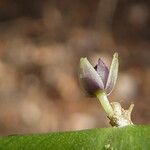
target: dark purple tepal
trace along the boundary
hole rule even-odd
[[[109,70],[108,68],[104,62],[100,59],[98,60],[98,64],[94,67],[91,65],[87,59],[88,58],[81,58],[80,61],[80,65],[79,78],[82,84],[85,91],[91,96],[96,94],[96,92],[104,92],[108,95],[111,93],[115,85],[117,79],[118,71],[118,65],[119,67],[118,59],[118,55],[116,52],[113,56],[112,62]]]

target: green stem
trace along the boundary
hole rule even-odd
[[[97,93],[96,91],[96,95],[98,99],[101,104],[107,115],[108,117],[109,115],[109,117],[113,115],[113,110],[111,105],[110,104],[106,94],[105,93],[105,92],[98,91]]]

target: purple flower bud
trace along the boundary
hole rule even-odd
[[[118,59],[118,55],[116,52],[113,57],[113,59],[109,70],[108,68],[105,64],[101,59],[98,60],[98,64],[94,67],[91,65],[87,59],[88,58],[81,58],[80,61],[80,65],[79,78],[82,84],[85,91],[90,95],[95,95],[96,92],[101,91],[105,92],[108,96],[111,93],[115,85],[117,79],[118,71],[118,65],[119,67]]]

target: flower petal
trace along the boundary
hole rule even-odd
[[[113,58],[109,72],[109,73],[106,85],[105,89],[108,95],[111,93],[116,83],[117,78],[118,74],[118,69],[119,65],[118,58],[118,53],[115,53],[113,56]]]
[[[80,64],[79,77],[82,84],[86,92],[90,95],[94,95],[98,90],[102,90],[104,89],[104,85],[101,78],[98,74],[94,68],[89,62],[87,59],[88,58],[81,58],[80,60]]]
[[[108,68],[105,64],[100,58],[98,61],[98,63],[95,67],[95,68],[97,72],[101,78],[104,84],[104,88],[106,85],[106,84],[109,72]]]

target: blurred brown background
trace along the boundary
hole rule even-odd
[[[95,98],[87,98],[81,91],[78,80],[78,66],[80,57],[88,57],[92,64],[94,65],[99,57],[102,57],[109,65],[111,61],[112,55],[117,50],[120,58],[120,67],[119,78],[115,89],[109,98],[112,101],[118,101],[122,103],[123,107],[128,108],[132,102],[135,106],[132,117],[135,124],[146,124],[150,123],[150,100],[149,102],[150,93],[150,4],[149,0],[64,0],[0,0],[0,135],[27,133],[39,133],[64,130],[74,130],[98,127],[109,127],[108,119]]]

